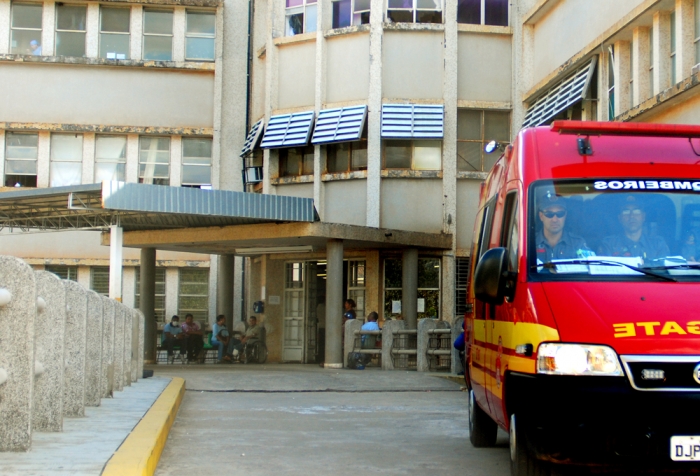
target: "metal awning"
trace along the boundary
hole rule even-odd
[[[381,137],[391,139],[442,139],[444,135],[444,105],[438,104],[433,105],[415,104],[383,104],[381,115]]]
[[[125,231],[188,228],[286,222],[313,222],[319,219],[312,199],[295,197],[181,187],[176,187],[120,182],[104,182],[97,184],[0,192],[0,228],[38,229],[43,230],[86,229],[107,229],[112,225],[120,225]]]
[[[308,144],[315,115],[314,111],[307,111],[298,113],[278,115],[271,117],[263,136],[261,148],[282,148],[304,146]]]
[[[319,112],[312,138],[312,144],[321,144],[343,142],[356,141],[360,140],[363,131],[367,113],[367,105],[322,110]]]

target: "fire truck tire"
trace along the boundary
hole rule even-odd
[[[493,447],[496,443],[498,426],[476,403],[473,390],[470,390],[469,413],[469,421],[470,441],[474,447]]]
[[[550,476],[550,468],[549,464],[537,459],[528,448],[527,441],[527,435],[523,428],[519,428],[516,422],[516,415],[512,414],[510,420],[510,449],[511,471],[511,476]]]

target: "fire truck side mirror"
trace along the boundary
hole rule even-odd
[[[503,303],[506,291],[506,287],[508,276],[507,270],[508,256],[506,248],[494,248],[485,252],[476,267],[474,277],[475,294],[476,298],[484,302],[497,305]]]

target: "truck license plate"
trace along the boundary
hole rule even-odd
[[[672,461],[696,461],[700,460],[700,436],[671,436],[670,454]]]

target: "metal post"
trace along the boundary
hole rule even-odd
[[[141,248],[140,276],[140,309],[144,316],[144,363],[155,363],[156,357],[156,327],[154,307],[155,307],[155,280],[156,258],[156,250],[153,248]]]
[[[418,263],[418,250],[413,248],[403,250],[402,263],[402,314],[406,323],[406,329],[417,329],[417,285]]]
[[[233,287],[234,283],[234,255],[219,255],[218,273],[217,280],[217,315],[222,314],[226,316],[226,323],[229,329],[233,329],[233,297],[234,291]]]
[[[120,302],[122,301],[122,280],[123,232],[123,228],[118,225],[112,225],[110,228],[110,248],[109,297]]]
[[[343,280],[343,240],[328,240],[327,245],[326,315],[326,325],[325,330],[326,334],[325,345],[325,368],[342,368],[343,364],[342,347],[342,322],[343,290],[342,286]]]

